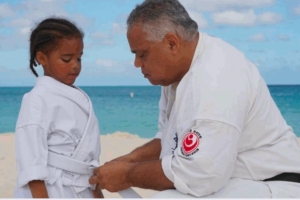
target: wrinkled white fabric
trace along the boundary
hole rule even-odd
[[[159,130],[155,138],[161,138],[162,150],[160,155],[163,170],[168,179],[174,182],[176,189],[182,193],[200,197],[220,191],[232,178],[254,181],[258,181],[273,177],[284,172],[300,173],[300,149],[297,143],[297,139],[291,127],[287,125],[271,96],[268,89],[257,68],[239,51],[221,39],[212,37],[201,32],[198,43],[190,69],[180,82],[162,88],[160,101]],[[200,136],[191,136],[194,142],[199,139],[199,146],[190,154],[185,154],[183,145],[185,136],[191,131],[198,132]],[[298,187],[300,191],[300,184],[295,183]],[[287,183],[285,187],[291,187]]]
[[[80,143],[86,129],[89,118],[93,118],[93,122],[90,126],[96,126],[95,132],[87,134],[88,143],[81,154],[79,159],[84,162],[99,166],[100,144],[100,138],[97,119],[92,111],[92,105],[89,98],[83,91],[76,87],[71,87],[57,81],[50,77],[45,76],[37,79],[36,86],[28,93],[24,95],[20,112],[16,127],[16,154],[18,174],[18,179],[14,197],[19,197],[23,198],[32,197],[30,190],[27,184],[32,180],[44,180],[50,198],[76,198],[80,197],[93,198],[90,188],[86,186],[77,186],[73,184],[77,181],[87,185],[88,181],[88,176],[84,175],[68,173],[74,181],[68,185],[63,181],[66,174],[63,170],[48,165],[47,160],[49,151],[69,157],[73,156],[74,151]]]

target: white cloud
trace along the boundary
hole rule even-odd
[[[259,33],[258,34],[251,36],[250,41],[257,42],[266,42],[267,40],[267,38],[263,35],[265,34]]]
[[[39,0],[42,2],[53,2],[58,0]]]
[[[189,10],[187,10],[187,11],[192,19],[197,23],[199,28],[206,28],[208,26],[208,22],[207,21],[203,15],[202,13],[197,12]]]
[[[25,27],[24,28],[20,28],[18,29],[10,35],[1,35],[0,38],[0,50],[13,50],[22,47],[28,47],[29,43],[28,41],[29,39],[29,35],[30,29]]]
[[[274,4],[276,0],[180,0],[180,1],[186,8],[201,11],[209,12],[213,11],[217,11],[226,9],[239,8],[255,8],[267,6],[270,6]]]
[[[19,32],[21,34],[28,35],[30,32],[31,31],[30,28],[26,27],[24,28],[19,29],[18,33]]]
[[[298,15],[300,15],[300,3],[299,6],[293,9],[293,12]]]
[[[55,1],[45,1],[39,0],[41,1],[28,0],[30,1],[24,1],[19,5],[15,7],[19,9],[19,10],[26,11],[24,15],[26,16],[26,19],[30,19],[32,20],[39,21],[47,17],[55,15],[58,16],[67,16],[68,14],[63,7],[69,2],[67,0]]]
[[[10,21],[5,21],[1,23],[1,26],[6,27],[11,27],[15,28],[24,27],[28,27],[33,25],[33,22],[30,20],[22,18],[16,18],[18,19],[14,19]]]
[[[26,19],[27,21],[31,21],[31,23],[27,22],[30,26],[48,17],[62,17],[67,19],[74,23],[81,28],[86,28],[92,25],[92,21],[83,16],[82,14],[78,13],[72,13],[72,14],[68,12],[64,9],[64,6],[68,4],[69,0],[41,0],[37,1],[31,0],[29,1],[25,1],[16,7],[20,10],[25,10],[26,12],[17,19],[15,19],[20,21]]]
[[[127,21],[129,14],[120,14],[119,16],[118,14],[117,21],[119,22],[123,22],[123,23]],[[123,1],[124,0],[122,0],[122,1]]]
[[[102,32],[95,32],[91,34],[92,37],[98,39],[108,38],[109,37],[108,34],[106,34]]]
[[[283,21],[283,16],[279,14],[272,12],[266,12],[260,15],[258,15],[258,21],[260,24],[267,25],[275,24],[279,23]]]
[[[127,31],[126,26],[125,24],[113,23],[112,26],[112,30],[114,34],[126,34]]]
[[[114,38],[112,34],[108,34],[101,32],[95,32],[91,34],[92,41],[92,45],[100,45],[109,46],[114,45]]]
[[[240,12],[232,10],[230,11],[226,11],[215,13],[214,12],[211,16],[212,21],[216,24],[226,25],[239,26],[253,26],[256,22],[257,17],[256,16],[253,10],[244,11]]]
[[[76,13],[72,15],[69,15],[68,13],[67,18],[70,20],[74,23],[80,28],[84,30],[90,27],[94,24],[94,20],[91,20],[87,18],[81,14],[80,13]]]
[[[0,4],[0,19],[3,18],[10,17],[15,15],[15,13],[9,5],[5,4]]]
[[[118,66],[118,62],[112,60],[108,60],[98,59],[96,62],[97,65],[101,67],[111,68],[112,67],[116,67]]]
[[[110,59],[99,59],[95,61],[96,66],[92,64],[91,64],[89,68],[85,70],[85,72],[90,74],[97,73],[104,74],[102,73],[119,74],[125,73],[130,73],[135,69],[137,68],[133,67],[132,62],[121,62]]]
[[[111,30],[108,31],[108,33],[101,32],[97,31],[95,32],[90,35],[92,39],[93,42],[92,42],[91,46],[96,45],[94,44],[99,45],[110,46],[115,44],[114,41],[114,36],[117,34],[125,35],[127,31],[126,26],[125,24],[119,23],[113,23],[112,26]]]
[[[251,10],[238,11],[232,10],[213,13],[211,16],[212,21],[216,24],[222,25],[241,26],[253,26],[258,24],[265,25],[270,25],[279,23],[283,21],[283,16],[279,14],[271,12],[267,12],[257,15],[255,14],[253,9],[249,9]]]
[[[279,35],[278,34],[278,39],[282,41],[288,41],[291,39],[286,35],[281,35],[283,34]]]
[[[6,27],[13,28],[13,32],[10,37],[6,40],[1,39],[0,48],[3,49],[8,49],[21,47],[23,44],[28,45],[28,41],[30,30],[34,28],[35,24],[36,24],[48,17],[63,17],[75,23],[80,28],[84,30],[88,27],[92,26],[93,22],[81,14],[77,13],[70,13],[65,10],[64,6],[68,4],[68,0],[27,0],[29,1],[24,1],[16,5],[12,8],[5,4],[0,4],[0,19],[3,13],[7,16],[12,16],[11,19],[0,22],[0,27]]]

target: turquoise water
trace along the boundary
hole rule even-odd
[[[143,87],[81,87],[90,97],[93,103],[95,113],[98,118],[100,126],[101,134],[113,133],[117,131],[121,131],[128,132],[132,134],[136,134],[144,138],[149,138],[154,136],[157,132],[158,110],[158,103],[160,96],[160,87],[148,86]],[[300,86],[269,86],[271,94],[285,119],[289,125],[293,127],[294,132],[300,137]],[[10,132],[14,132],[15,126],[23,95],[33,89],[29,87],[0,87],[0,133]],[[130,92],[134,92],[134,98],[130,97]]]

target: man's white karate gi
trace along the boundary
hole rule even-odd
[[[198,197],[221,197],[225,198],[238,197],[296,197],[300,198],[300,183],[281,181],[274,181],[262,182],[264,180],[285,172],[300,173],[300,149],[295,135],[291,127],[287,125],[271,96],[268,89],[257,68],[239,51],[232,46],[218,38],[213,37],[201,32],[200,36],[190,69],[181,81],[162,88],[160,102],[159,131],[155,137],[161,139],[162,150],[160,157],[162,161],[162,167],[167,178],[173,182],[176,189],[182,193],[173,190],[169,190],[159,193],[156,197],[191,197],[183,194],[188,194]]]

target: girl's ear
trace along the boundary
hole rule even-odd
[[[36,59],[39,64],[43,66],[46,66],[47,64],[47,57],[43,52],[39,51],[36,53]]]

